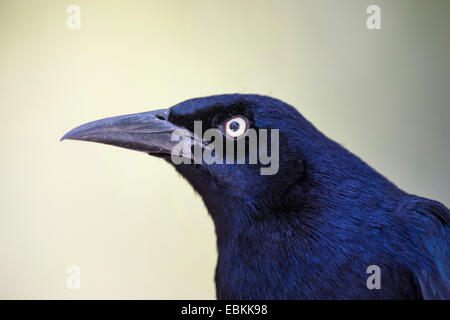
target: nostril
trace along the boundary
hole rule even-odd
[[[164,116],[160,115],[156,115],[156,119],[157,118],[160,120],[166,120]]]

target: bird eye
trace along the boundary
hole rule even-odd
[[[248,125],[246,120],[242,117],[233,117],[225,122],[224,129],[226,135],[232,138],[236,138],[241,136],[246,133]]]

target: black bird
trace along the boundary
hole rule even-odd
[[[92,141],[144,152],[160,157],[171,163],[176,143],[170,136],[177,129],[185,129],[195,148],[207,149],[213,141],[194,134],[194,121],[202,121],[202,132],[215,127],[235,148],[239,139],[236,132],[247,141],[245,145],[249,151],[249,140],[245,134],[251,129],[279,129],[279,167],[276,174],[261,175],[262,162],[238,164],[235,157],[231,164],[182,163],[174,166],[201,196],[214,222],[217,237],[218,259],[215,278],[217,299],[450,299],[450,287],[449,210],[442,203],[405,193],[356,156],[321,133],[294,108],[280,100],[260,95],[228,94],[188,100],[167,109],[109,118],[84,124],[67,133],[62,139]],[[368,266],[379,266],[379,287],[368,286],[369,279]]]

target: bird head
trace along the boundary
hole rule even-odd
[[[176,169],[194,188],[202,197],[217,226],[229,225],[233,221],[240,222],[280,211],[276,207],[289,205],[289,192],[296,187],[296,202],[301,197],[306,166],[306,153],[313,153],[315,137],[319,134],[310,123],[300,115],[296,109],[281,101],[267,96],[244,94],[228,94],[193,99],[182,102],[170,108],[134,114],[112,117],[87,123],[75,128],[66,134],[61,140],[69,139],[96,142],[143,152],[162,158],[173,165]]]

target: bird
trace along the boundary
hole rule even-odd
[[[215,273],[216,299],[272,299],[276,300],[327,299],[450,299],[449,209],[442,203],[405,192],[341,145],[324,135],[295,108],[279,99],[263,95],[234,93],[214,95],[186,100],[169,108],[108,118],[83,124],[68,132],[61,140],[75,140],[95,142],[143,152],[162,159],[170,163],[201,197],[214,223],[218,256]],[[205,151],[214,142],[194,133],[196,121],[201,121],[203,133],[210,129],[217,130],[234,148],[250,129],[260,134],[262,129],[278,131],[278,170],[273,174],[262,174],[261,169],[266,165],[259,162],[238,164],[235,157],[228,163],[185,162],[174,164],[175,155],[187,160],[193,153],[179,153],[173,151],[178,142],[173,139],[174,132],[181,130],[195,148]],[[370,286],[373,266],[378,270],[378,285]]]

